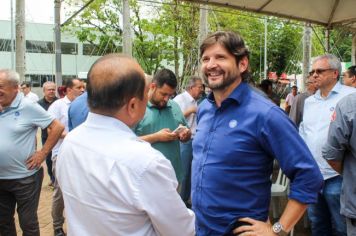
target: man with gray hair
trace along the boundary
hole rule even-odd
[[[191,185],[191,165],[193,157],[192,150],[192,141],[194,137],[196,130],[197,123],[196,120],[196,114],[198,107],[197,101],[200,97],[202,93],[203,89],[203,85],[202,80],[199,76],[191,76],[186,86],[186,91],[178,95],[173,99],[179,106],[184,116],[191,131],[192,135],[190,140],[186,142],[180,142],[180,149],[182,166],[183,172],[182,185],[180,194],[183,200],[188,207],[192,206],[189,202]]]
[[[344,97],[349,94],[355,92],[355,89],[341,84],[338,80],[341,72],[341,64],[338,58],[331,54],[327,54],[318,57],[313,61],[312,68],[309,74],[315,81],[318,89],[315,94],[307,98],[304,106],[303,119],[299,129],[301,135],[308,146],[320,169],[324,179],[324,185],[322,190],[319,194],[317,203],[309,205],[308,210],[308,215],[311,222],[312,234],[325,236],[330,235],[346,235],[346,226],[344,217],[340,213],[340,194],[342,181],[342,177],[335,171],[332,168],[322,156],[322,147],[326,144],[330,122],[337,103]]]
[[[0,69],[0,166],[0,235],[16,235],[16,229],[14,219],[14,214],[16,205],[19,218],[19,223],[24,235],[28,235],[35,236],[40,235],[37,213],[43,175],[42,163],[57,141],[64,128],[59,122],[52,117],[38,104],[24,98],[23,94],[18,91],[19,76],[16,72],[6,69]],[[48,138],[40,150],[35,151],[36,135],[38,127],[48,129]]]

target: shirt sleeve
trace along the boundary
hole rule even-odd
[[[305,204],[315,203],[317,199],[317,194],[321,188],[324,181],[318,166],[304,141],[299,135],[295,126],[279,108],[273,106],[265,117],[265,121],[261,129],[261,143],[263,147],[269,154],[277,159],[282,170],[291,181],[289,198],[293,199]]]
[[[29,106],[31,110],[31,112],[30,112],[33,119],[31,119],[33,125],[42,128],[40,129],[44,129],[46,128],[51,124],[54,119],[54,117],[52,116],[37,103],[34,103]]]
[[[142,176],[142,180],[139,186],[138,197],[138,207],[145,211],[149,216],[153,226],[158,235],[162,235],[179,236],[183,235],[187,236],[191,236],[195,235],[195,227],[194,214],[191,210],[187,209],[180,197],[176,189],[178,184],[175,175],[173,168],[168,160],[163,157],[159,160],[152,161],[147,169]]]
[[[348,121],[346,114],[343,114],[341,109],[337,104],[336,109],[336,119],[330,123],[329,131],[327,141],[322,150],[322,155],[326,160],[343,161],[345,152],[347,149],[349,144],[349,140],[351,133],[351,125]]]

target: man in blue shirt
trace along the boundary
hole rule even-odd
[[[193,209],[196,214],[196,229],[197,235],[223,235],[228,228],[230,223],[237,219],[251,225],[235,228],[234,233],[247,232],[252,235],[281,235],[290,231],[303,214],[308,204],[316,202],[317,193],[320,189],[323,181],[320,172],[307,147],[298,134],[296,128],[281,109],[251,89],[244,80],[249,76],[248,71],[249,62],[247,49],[242,38],[237,34],[230,32],[217,32],[205,39],[200,48],[202,74],[205,82],[213,92],[201,103],[197,116],[198,125],[193,144],[192,187],[192,199]],[[289,200],[285,210],[279,221],[272,226],[268,221],[268,214],[271,192],[271,177],[274,158],[277,159],[283,171],[291,180]]]
[[[75,99],[71,104],[68,110],[68,125],[69,131],[70,131],[75,128],[81,124],[86,120],[89,110],[89,108],[87,102],[87,92],[84,92],[84,93]]]
[[[14,216],[16,207],[23,235],[40,236],[37,212],[43,177],[43,170],[41,165],[59,138],[64,128],[60,123],[51,116],[38,104],[26,98],[19,91],[19,74],[14,71],[6,69],[0,69],[0,236],[16,235],[16,230]],[[48,137],[42,148],[36,151],[36,134],[39,127],[48,129]]]
[[[299,129],[300,133],[310,150],[319,167],[324,179],[324,184],[323,189],[318,196],[318,200],[316,204],[311,204],[308,208],[308,214],[311,224],[312,234],[317,236],[320,235],[327,236],[331,235],[346,236],[346,223],[344,218],[340,213],[340,197],[342,181],[342,177],[335,171],[332,168],[322,156],[322,148],[327,141],[328,132],[331,119],[337,103],[345,96],[356,91],[354,88],[342,85],[338,81],[341,71],[341,64],[339,59],[335,56],[331,54],[327,54],[315,58],[312,64],[312,69],[309,75],[313,77],[318,87],[316,93],[305,100],[303,119]]]

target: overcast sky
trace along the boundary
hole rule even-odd
[[[25,9],[26,21],[30,22],[43,23],[53,23],[54,19],[54,0],[25,0]],[[11,16],[11,0],[0,0],[0,20],[10,20]],[[64,22],[65,18],[66,18],[65,13],[68,7],[62,5],[61,10],[61,22]],[[12,0],[14,10],[15,12],[16,0]]]

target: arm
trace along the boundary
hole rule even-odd
[[[140,183],[137,202],[138,208],[146,212],[154,228],[158,235],[181,236],[195,236],[194,214],[191,210],[187,209],[176,190],[178,184],[175,175],[173,168],[168,159],[163,159],[163,155],[159,160],[155,160],[150,163],[147,169],[142,176]]]
[[[338,173],[342,173],[343,161],[345,153],[348,148],[349,142],[348,137],[350,137],[351,131],[351,127],[343,113],[341,108],[338,103],[334,115],[335,119],[330,124],[327,141],[322,150],[322,155],[327,161],[332,168]]]
[[[295,225],[303,215],[307,207],[307,205],[299,202],[292,199],[289,199],[286,207],[279,221],[283,227],[285,232],[289,233]],[[234,230],[234,235],[246,231],[252,231],[254,236],[274,236],[278,235],[272,231],[272,226],[269,221],[265,222],[259,221],[249,218],[242,218],[238,220],[250,223],[251,225],[246,226],[242,226]]]
[[[38,151],[33,154],[26,162],[28,169],[40,168],[41,164],[57,142],[61,135],[64,129],[64,126],[57,120],[55,118],[47,128],[48,133],[48,137],[46,141],[41,150]]]
[[[191,107],[187,109],[183,112],[184,117],[186,118],[190,115],[197,112],[197,107],[191,106],[193,107]]]

